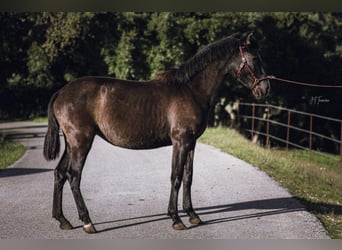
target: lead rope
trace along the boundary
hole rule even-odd
[[[342,85],[333,85],[319,84],[309,83],[297,81],[289,80],[281,78],[272,75],[270,76],[264,77],[263,79],[277,80],[277,81],[289,83],[299,85],[312,87],[329,88],[342,88]]]

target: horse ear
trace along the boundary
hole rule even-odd
[[[244,46],[248,46],[252,44],[253,40],[254,33],[253,31],[251,32],[247,32],[242,35],[240,39],[241,44],[246,45]]]

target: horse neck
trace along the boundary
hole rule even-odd
[[[225,74],[226,61],[216,61],[210,64],[192,80],[189,84],[190,87],[197,98],[199,103],[204,106],[208,111],[213,105],[223,78]]]

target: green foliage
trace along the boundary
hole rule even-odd
[[[26,79],[25,79],[28,85],[32,85],[41,87],[44,86],[51,86],[53,83],[52,79],[50,79],[51,75],[49,62],[48,57],[43,48],[36,43],[38,42],[33,42],[31,46],[28,50],[27,53],[28,53],[27,68],[29,74]],[[15,83],[20,85],[20,82]]]
[[[46,39],[44,42],[43,47],[48,57],[49,61],[53,61],[57,57],[59,53],[66,53],[70,47],[75,47],[78,41],[84,39],[88,30],[90,20],[94,17],[94,13],[82,13],[78,12],[74,13],[66,12],[68,13],[61,12],[56,13],[44,13],[43,19],[50,24],[46,31]]]
[[[136,77],[134,70],[133,63],[134,63],[133,52],[135,48],[135,44],[133,43],[132,42],[137,34],[134,30],[127,32],[123,32],[121,38],[117,47],[117,51],[118,51],[116,58],[116,66],[114,70],[114,73],[117,78],[126,79],[135,79]]]
[[[117,14],[118,23],[115,26],[116,38],[104,43],[100,53],[107,66],[107,74],[114,77],[122,79],[131,79],[140,80],[145,79],[149,74],[149,68],[146,64],[146,58],[145,51],[146,43],[148,43],[147,37],[144,35],[149,15],[144,13],[133,13],[130,12],[126,13]]]
[[[150,51],[147,55],[147,61],[150,65],[151,71],[151,75],[159,71],[164,70],[171,67],[175,65],[179,65],[185,58],[183,57],[186,52],[185,48],[186,44],[184,37],[183,30],[183,26],[180,22],[181,18],[177,18],[177,13],[152,13],[151,20],[148,25],[148,31],[151,35],[151,37],[155,37],[155,42],[151,43]]]

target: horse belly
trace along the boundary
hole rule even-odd
[[[104,134],[101,130],[101,136],[112,144],[121,147],[131,149],[149,149],[156,148],[164,146],[171,145],[171,139],[167,136],[157,136],[152,133],[149,133],[149,131],[142,131],[138,134],[136,130],[133,134],[125,130],[117,130],[115,129]]]
[[[98,100],[98,110],[94,115],[101,136],[114,145],[126,148],[135,149],[146,149],[169,145],[171,144],[168,121],[166,114],[167,100],[162,105],[160,96],[155,93],[156,89],[149,85],[145,86],[142,85],[131,89],[123,88],[127,85],[113,86],[110,88],[105,87],[101,88]]]
[[[164,146],[171,145],[171,140],[168,132],[166,126],[160,125],[157,121],[154,125],[152,121],[146,121],[146,120],[142,123],[138,121],[131,116],[127,114],[126,119],[118,118],[112,120],[108,122],[104,121],[100,124],[98,124],[100,131],[100,136],[101,136],[112,144],[120,147],[132,149],[149,149],[156,148]],[[132,119],[127,119],[130,117]]]

